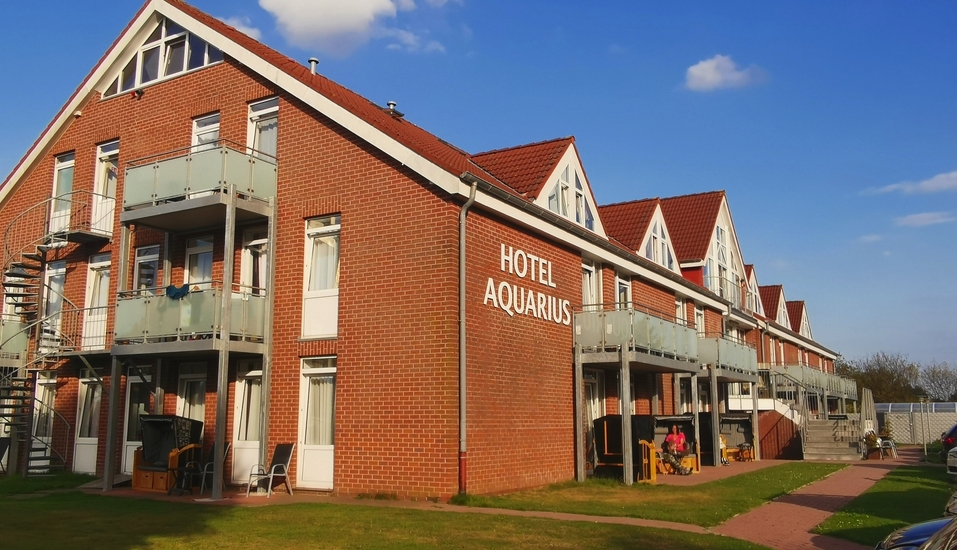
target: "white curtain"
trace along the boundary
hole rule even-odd
[[[243,392],[241,404],[242,408],[240,416],[240,422],[238,440],[243,441],[258,441],[260,437],[260,423],[259,419],[261,408],[261,378],[248,378],[243,381]]]
[[[309,376],[308,381],[307,412],[305,441],[305,445],[334,445],[334,439],[335,375]]]
[[[338,289],[339,277],[339,234],[329,235],[313,236],[312,241],[311,269],[309,280],[308,291]]]
[[[275,157],[277,153],[278,121],[278,117],[271,117],[256,122],[256,132],[254,149],[271,157]]]

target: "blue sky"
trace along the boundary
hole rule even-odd
[[[318,71],[381,105],[393,99],[408,119],[471,153],[574,134],[598,203],[726,189],[746,262],[755,264],[761,285],[783,284],[788,300],[805,300],[816,340],[852,359],[878,351],[902,353],[915,360],[957,362],[957,37],[957,4],[947,2],[894,3],[888,2],[722,3],[479,1],[458,0],[191,0],[201,10],[244,27],[263,42],[303,62],[313,54],[322,60]],[[39,5],[20,1],[5,8],[9,21],[0,37],[0,114],[9,124],[0,135],[0,170],[5,177],[139,8],[139,0],[103,2],[53,0]]]

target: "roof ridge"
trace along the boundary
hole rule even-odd
[[[470,155],[473,157],[481,156],[508,151],[512,151],[528,147],[538,146],[560,141],[567,140],[573,143],[575,142],[574,136],[566,136],[562,137],[554,138],[541,141],[490,150],[477,153]]]
[[[668,200],[685,198],[699,196],[718,194],[726,195],[726,191],[723,189],[718,189],[720,190],[715,190],[692,193],[661,198],[662,201]]]
[[[660,202],[661,198],[659,197],[650,197],[652,198],[634,199],[613,203],[598,205],[599,209],[610,207],[627,205],[640,203],[641,202],[656,201]]]

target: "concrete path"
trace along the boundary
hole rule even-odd
[[[748,512],[735,517],[711,530],[712,532],[761,544],[780,550],[799,550],[810,549],[833,550],[864,550],[870,547],[843,540],[811,533],[811,530],[853,499],[868,489],[890,471],[900,465],[917,463],[921,454],[902,449],[899,459],[892,460],[857,462],[825,478]]]

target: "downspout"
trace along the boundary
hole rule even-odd
[[[459,373],[459,494],[465,494],[467,489],[467,467],[466,412],[467,408],[466,377],[466,219],[468,211],[475,201],[478,182],[472,180],[468,199],[463,205],[459,215],[459,286],[458,290],[459,306],[459,317],[458,321],[459,337],[458,369]]]

